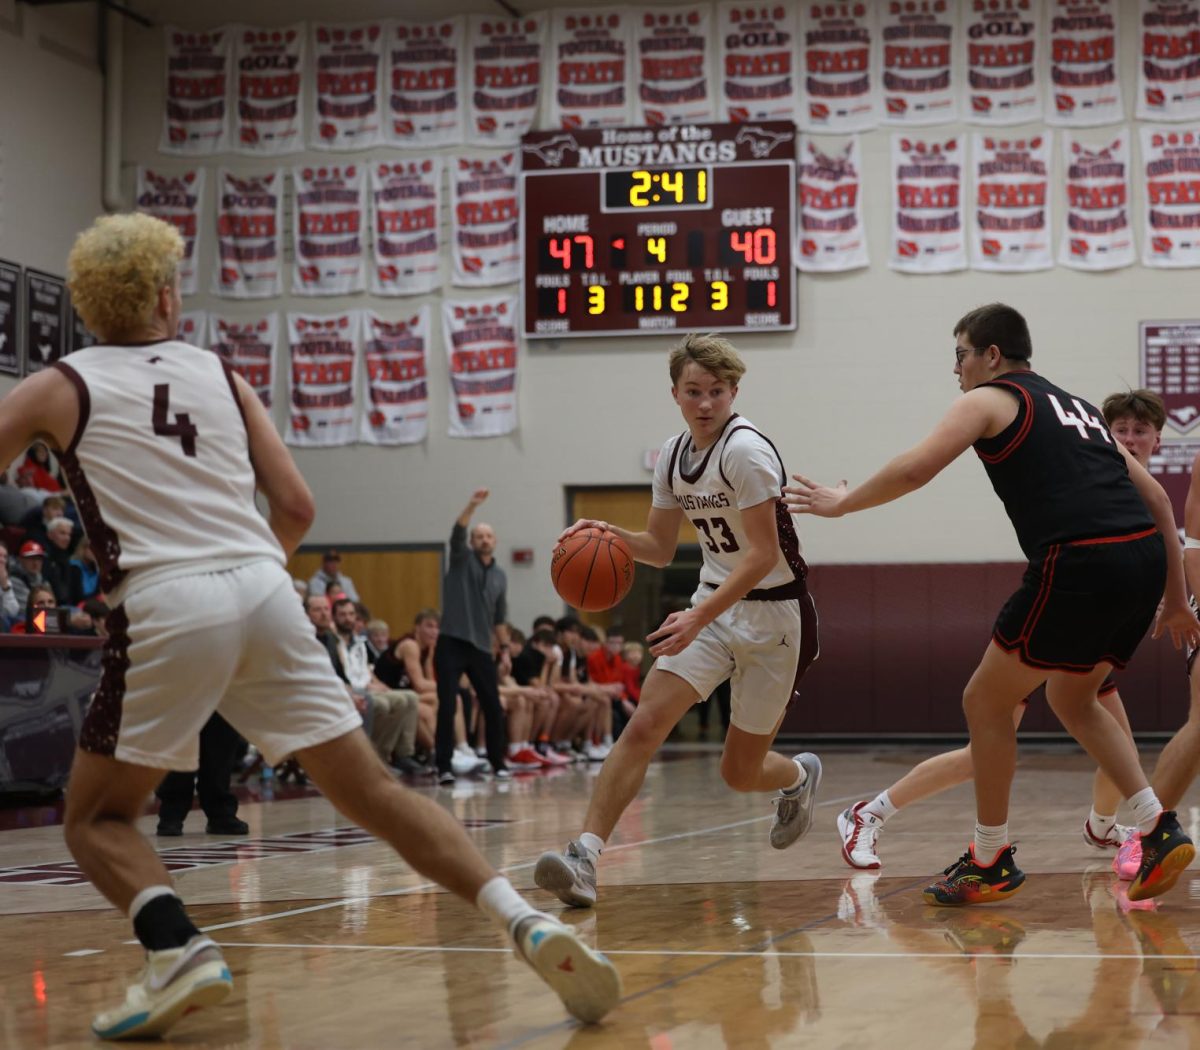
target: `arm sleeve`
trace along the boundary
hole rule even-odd
[[[500,625],[507,622],[507,603],[506,580],[504,586],[500,592],[496,604],[494,625]]]
[[[744,431],[734,436],[727,445],[723,456],[722,471],[734,490],[737,505],[740,510],[780,497],[783,483],[783,467],[775,451],[767,441],[758,434]]]
[[[655,466],[652,485],[652,506],[661,509],[676,509],[678,505],[669,483],[669,473],[670,459],[673,447],[677,439],[672,439],[664,443]]]

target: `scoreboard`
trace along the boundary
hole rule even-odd
[[[521,205],[522,331],[528,339],[686,331],[788,330],[796,328],[793,255],[796,133],[791,121],[682,125],[534,132],[522,138]]]

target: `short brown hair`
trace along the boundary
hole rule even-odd
[[[747,370],[744,362],[731,343],[724,338],[714,334],[701,335],[689,335],[671,351],[669,359],[669,371],[673,386],[677,385],[684,369],[690,361],[731,386],[736,386]]]
[[[1026,320],[1017,310],[1003,303],[996,302],[976,308],[964,315],[955,325],[953,333],[956,337],[965,333],[974,350],[983,350],[995,344],[1005,359],[1028,362],[1032,354],[1031,336]]]
[[[1157,431],[1162,431],[1167,417],[1163,399],[1156,393],[1144,388],[1111,394],[1105,398],[1102,407],[1102,413],[1106,423],[1111,426],[1116,420],[1126,417],[1132,417],[1138,421],[1150,425]]]
[[[418,626],[423,623],[430,620],[440,623],[440,614],[435,608],[423,608],[414,616],[414,625]]]

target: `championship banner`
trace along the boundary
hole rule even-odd
[[[464,111],[461,75],[465,42],[465,22],[460,17],[432,23],[387,23],[388,82],[389,86],[386,140],[391,144],[413,148],[463,143],[464,139]]]
[[[293,294],[307,296],[350,294],[365,288],[364,262],[365,196],[366,170],[359,164],[296,167],[292,172],[294,192],[293,223],[294,263],[292,285]]]
[[[958,120],[958,96],[952,72],[958,26],[958,4],[952,0],[924,0],[920,4],[909,0],[885,0],[880,7],[881,31],[881,84],[882,101],[881,122],[888,125],[916,126],[950,122]]]
[[[714,118],[714,96],[709,77],[710,5],[640,8],[632,13],[637,91],[642,123],[649,125],[711,122]]]
[[[283,169],[256,175],[238,176],[223,167],[218,172],[218,210],[217,221],[218,251],[212,287],[213,294],[228,298],[247,299],[275,297],[281,295]]]
[[[399,445],[417,443],[425,439],[428,432],[429,401],[427,380],[432,308],[427,304],[406,320],[388,321],[371,312],[365,313],[364,374],[366,395],[359,433],[361,442],[377,445]]]
[[[208,32],[190,32],[168,26],[165,30],[166,50],[166,80],[164,125],[159,148],[161,152],[179,155],[207,155],[226,151],[228,147],[229,99],[232,47],[230,27],[221,27]]]
[[[962,185],[963,151],[957,139],[952,138],[943,142],[915,140],[905,135],[893,134],[891,144],[893,185],[892,190],[892,233],[889,267],[898,271],[927,274],[949,272],[966,268],[967,257],[963,224]]]
[[[278,334],[278,313],[272,312],[258,319],[230,318],[212,315],[207,346],[251,385],[266,409],[271,410]]]
[[[22,284],[22,269],[17,264],[0,260],[0,374],[20,375],[20,355],[21,333],[19,326],[20,316],[20,299]]]
[[[818,148],[819,139],[806,136],[801,139],[798,172],[798,250],[795,255],[798,269],[807,272],[838,272],[870,265],[862,214],[861,171],[861,151],[858,136],[854,137],[839,151],[824,152]]]
[[[209,348],[209,314],[205,311],[189,311],[181,314],[176,339],[189,345],[205,349]]]
[[[242,27],[235,29],[235,75],[236,101],[233,148],[236,152],[257,155],[276,155],[297,152],[304,147],[300,105],[304,60],[305,29],[302,23],[277,29]]]
[[[1138,94],[1135,115],[1140,120],[1184,121],[1200,118],[1200,0],[1140,0],[1139,9],[1140,16],[1138,60]]]
[[[66,355],[68,349],[65,320],[66,286],[63,278],[31,269],[24,269],[25,371],[27,375],[43,370]]]
[[[1062,152],[1065,181],[1066,212],[1057,263],[1070,268],[1089,271],[1109,270],[1131,265],[1135,260],[1134,240],[1129,216],[1130,192],[1129,132],[1122,128],[1113,140],[1103,146],[1088,146],[1066,132],[1063,137]]]
[[[795,4],[782,2],[746,4],[734,0],[717,6],[718,76],[722,119],[729,122],[776,120],[795,120],[798,106],[798,90],[796,66],[796,46],[798,19]]]
[[[181,293],[186,296],[195,295],[198,287],[197,265],[198,261],[197,244],[206,171],[202,168],[177,174],[160,173],[139,166],[137,170],[136,208],[172,225],[178,230],[184,242],[184,256],[178,266]]]
[[[1144,217],[1142,247],[1142,264],[1154,268],[1183,268],[1200,266],[1200,123],[1191,129],[1141,127],[1141,170],[1144,181]],[[1200,28],[1196,39],[1200,42]]]
[[[531,129],[538,109],[547,27],[545,16],[539,14],[511,19],[497,18],[490,15],[472,15],[468,17],[467,42],[468,77],[468,108],[466,140],[469,145],[506,147],[518,144],[520,137]]]
[[[1150,320],[1139,322],[1140,386],[1159,394],[1163,400],[1169,426],[1187,435],[1200,423],[1200,386],[1194,379],[1200,372],[1200,320]],[[1190,472],[1191,461],[1189,457],[1187,467]]]
[[[451,163],[451,195],[453,284],[460,286],[490,286],[514,282],[519,279],[520,253],[518,227],[517,159],[514,152],[495,158],[454,158]]]
[[[1051,237],[1049,173],[1051,154],[1051,139],[1048,133],[1020,139],[1000,139],[989,133],[974,133],[972,159],[974,212],[971,243],[971,266],[977,270],[1015,272],[1049,269],[1054,265]]]
[[[353,25],[314,24],[312,31],[316,84],[313,92],[310,145],[314,149],[339,150],[363,149],[379,144],[383,140],[382,90],[383,76],[384,22]]]
[[[970,123],[1004,125],[1041,120],[1043,111],[1038,75],[1039,14],[1042,0],[963,0],[966,83],[966,102],[961,119]]]
[[[494,437],[512,432],[517,426],[516,386],[518,359],[518,348],[516,336],[517,297],[503,297],[485,300],[463,301],[443,300],[443,329],[451,382],[448,434],[452,437]]]
[[[802,130],[841,133],[859,131],[875,127],[879,121],[878,94],[873,83],[874,70],[873,53],[876,31],[875,0],[841,0],[834,4],[814,1],[802,8],[800,65],[804,75],[799,123]]]
[[[371,192],[374,220],[374,264],[371,282],[371,292],[378,295],[411,295],[435,290],[442,285],[438,231],[442,168],[441,158],[433,156],[418,160],[375,163],[371,170]]]
[[[631,124],[630,57],[630,20],[635,16],[627,8],[586,13],[557,9],[551,12],[550,68],[552,72],[546,119],[548,128],[591,128]]]
[[[1048,47],[1044,49],[1048,70],[1048,86],[1044,118],[1047,124],[1080,127],[1122,122],[1124,118],[1124,106],[1117,64],[1119,53],[1119,0],[1047,0],[1049,25]]]
[[[349,444],[356,439],[355,413],[356,365],[360,344],[361,315],[358,310],[336,315],[317,316],[291,313],[287,315],[289,346],[288,390],[289,400],[289,421],[285,436],[286,443],[296,446],[325,447]]]

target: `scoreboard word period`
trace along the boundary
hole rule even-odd
[[[791,121],[769,121],[756,123],[679,125],[537,132],[522,138],[521,215],[523,333],[530,339],[634,333],[795,329],[795,275],[792,258],[796,131]]]

